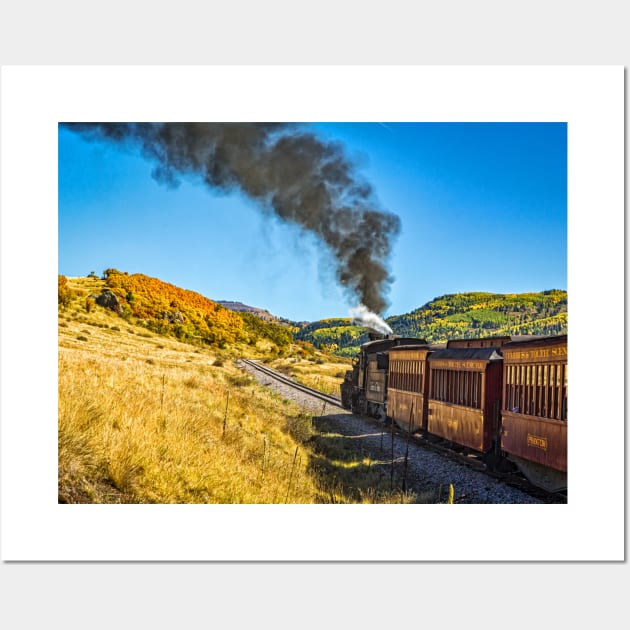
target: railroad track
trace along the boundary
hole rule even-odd
[[[285,384],[293,388],[316,398],[336,407],[343,408],[340,398],[335,397],[304,385],[284,375],[262,365],[259,362],[246,359],[240,359],[241,363],[245,364],[254,369],[277,381]]]

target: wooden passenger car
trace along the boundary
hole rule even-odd
[[[428,432],[470,449],[484,453],[490,451],[493,445],[493,437],[498,427],[500,402],[502,387],[502,358],[495,347],[487,348],[449,348],[433,352],[429,357],[430,374],[427,427]]]
[[[506,344],[503,348],[504,364],[504,382],[502,420],[501,447],[531,481],[550,490],[559,490],[566,487],[568,414],[568,354],[567,335],[562,335]]]
[[[389,357],[387,405],[387,416],[402,428],[414,432],[421,429],[426,431],[428,396],[429,372],[427,358],[433,349],[426,345],[406,345],[390,349]]]

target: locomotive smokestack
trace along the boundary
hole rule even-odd
[[[63,125],[91,140],[105,140],[133,148],[155,163],[153,174],[157,181],[176,187],[180,176],[197,176],[209,187],[225,191],[241,191],[265,210],[269,209],[282,220],[296,225],[316,235],[334,257],[338,282],[356,300],[375,313],[383,312],[386,306],[385,294],[392,280],[387,269],[393,238],[399,233],[400,223],[398,216],[379,210],[371,185],[358,179],[340,144],[324,141],[292,124],[272,123],[69,123]]]

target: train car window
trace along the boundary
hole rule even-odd
[[[564,365],[563,393],[562,398],[563,403],[562,404],[562,420],[567,421],[568,417],[568,408],[567,410],[568,402],[568,365]]]
[[[540,412],[542,417],[547,417],[548,401],[548,365],[543,365],[542,368],[541,396],[541,407]]]
[[[468,407],[468,377],[469,373],[464,371],[463,376],[462,399],[463,404]]]
[[[562,415],[562,366],[558,365],[556,368],[556,383],[555,387],[556,403],[556,410],[555,419],[561,419]]]
[[[468,388],[468,372],[462,372],[461,377],[462,382],[461,395],[461,404],[468,406],[468,397],[466,393],[466,389]]]
[[[417,361],[414,360],[412,363],[413,377],[412,388],[411,388],[413,392],[417,392]]]
[[[539,416],[544,417],[546,405],[545,394],[546,394],[544,385],[545,379],[545,366],[541,365],[539,368],[539,401],[538,405],[539,409]]]
[[[522,368],[522,407],[521,411],[526,413],[529,403],[529,373],[528,366],[524,365]]]
[[[512,394],[510,382],[510,375],[512,366],[508,365],[505,369],[505,382],[503,383],[503,387],[505,392],[503,396],[504,405],[504,409],[512,409]]]
[[[530,401],[529,403],[530,415],[535,415],[536,413],[536,366],[532,365],[530,369],[531,373],[530,394]]]
[[[537,415],[537,374],[538,366],[534,365],[532,367],[531,399],[530,402],[530,415]]]
[[[444,396],[443,400],[450,400],[451,396],[451,370],[444,370]]]
[[[527,364],[526,368],[526,391],[525,408],[531,416],[532,410],[532,366],[528,365]]]
[[[555,419],[556,417],[556,403],[557,399],[556,390],[556,373],[557,365],[549,365],[549,378],[550,400],[550,404],[549,417]]]
[[[450,397],[450,372],[449,370],[445,370],[443,375],[444,381],[444,385],[443,400],[445,401],[449,399]]]
[[[475,407],[479,407],[479,394],[478,387],[479,375],[476,371],[473,374],[473,402]]]
[[[413,392],[417,391],[416,390],[416,363],[415,361],[411,361],[411,381],[409,389]]]
[[[454,398],[453,402],[457,404],[462,404],[460,399],[461,395],[461,373],[455,370],[454,379],[455,380],[454,387]]]

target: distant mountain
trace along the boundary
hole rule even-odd
[[[269,321],[280,321],[280,318],[263,309],[246,305],[241,302],[218,300],[217,303],[230,310],[238,312],[247,312],[252,313],[264,320]]]
[[[450,339],[498,336],[503,335],[555,335],[567,333],[568,320],[567,309],[567,292],[562,290],[550,290],[537,293],[499,294],[477,292],[443,295],[408,313],[387,318],[387,322],[396,335],[422,338],[431,343],[442,343]],[[331,319],[311,323],[301,328],[295,337],[347,356],[354,354],[362,343],[368,340],[367,329],[352,325],[351,319]]]

